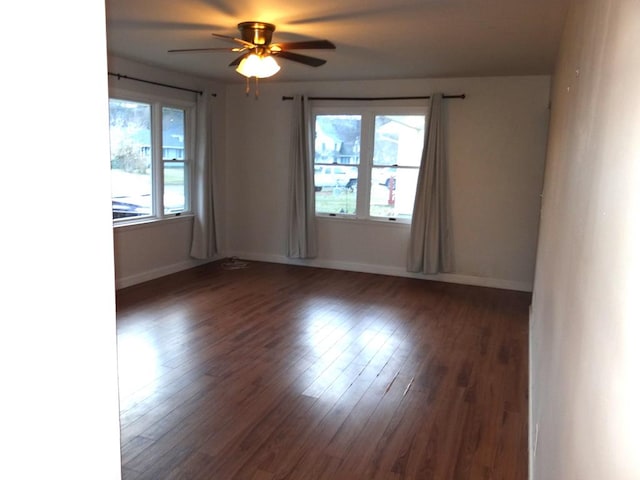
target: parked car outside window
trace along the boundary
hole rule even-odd
[[[328,188],[332,189],[337,187],[354,189],[357,184],[357,176],[352,174],[352,167],[332,166],[324,166],[316,165],[314,169],[314,181],[315,191],[320,191],[324,188]]]

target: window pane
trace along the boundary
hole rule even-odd
[[[350,164],[355,165],[359,164],[361,129],[361,117],[358,115],[318,115],[316,118],[315,128],[314,159],[315,163],[332,164]]]
[[[421,115],[376,115],[375,122],[374,165],[385,166],[408,166],[419,167],[424,141],[424,131],[425,117]]]
[[[112,207],[113,219],[151,215],[152,211],[151,118],[151,106],[147,104],[114,99],[110,99],[110,141],[112,184]]]
[[[181,109],[165,107],[162,107],[162,156],[163,160],[184,160],[185,118],[185,111]]]
[[[370,205],[370,215],[376,217],[411,218],[412,214],[418,175],[418,168],[373,167],[372,172],[371,192]]]
[[[186,189],[185,180],[185,162],[178,162],[164,161],[164,214],[179,213],[185,211],[185,193]]]
[[[176,108],[162,107],[162,154],[164,169],[164,214],[182,213],[186,208],[185,201],[186,183],[185,162],[176,160],[185,160],[185,110]]]
[[[356,208],[358,171],[357,167],[326,165],[316,165],[314,174],[315,190],[316,212],[320,213],[356,215]]]

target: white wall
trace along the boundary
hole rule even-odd
[[[165,221],[141,224],[114,228],[114,240],[116,287],[121,288],[190,268],[203,263],[189,256],[192,235],[193,217],[187,216],[183,216]]]
[[[196,266],[203,263],[190,257],[191,235],[193,218],[188,215],[164,221],[132,226],[119,226],[114,229],[116,287],[121,288]],[[221,224],[224,224],[224,210],[221,206],[225,193],[224,177],[225,161],[224,153],[225,131],[224,113],[225,103],[225,94],[224,87],[207,80],[161,69],[116,57],[109,57],[108,64],[109,72],[146,80],[202,91],[206,89],[216,94],[215,103],[219,114],[214,117],[216,173],[221,180],[216,187],[217,200],[216,213]],[[109,87],[112,94],[115,89],[162,96],[182,100],[195,101],[196,94],[137,81],[109,76]]]
[[[451,94],[467,93],[466,100],[446,100],[449,160],[451,181],[455,273],[439,277],[450,281],[525,290],[532,289],[548,118],[549,76],[531,77],[470,78],[391,81],[283,83],[266,80],[260,83],[260,99],[245,95],[244,85],[227,86],[227,121],[226,220],[223,245],[226,253],[250,259],[285,262],[288,177],[288,158],[292,104],[280,98],[298,93],[314,96],[384,96],[423,95],[438,91]],[[320,256],[314,261],[300,263],[405,276],[405,254],[409,232],[409,226],[359,223],[328,219],[319,221]]]
[[[537,266],[531,322],[531,429],[531,478],[542,480],[636,480],[640,478],[639,436],[640,432],[640,347],[640,310],[639,303],[640,281],[640,103],[638,93],[640,75],[640,2],[629,0],[575,0],[568,20],[554,80],[552,113]]]
[[[0,306],[2,325],[0,356],[1,393],[0,398],[0,479],[117,480],[120,476],[119,421],[118,415],[113,254],[110,198],[106,52],[104,3],[80,0],[36,1],[11,4],[4,1],[0,6],[0,17],[5,19],[0,37],[3,43],[1,104],[6,114],[2,120],[3,154],[1,202],[7,214],[0,239],[0,260],[3,282]]]

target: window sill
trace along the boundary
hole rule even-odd
[[[353,216],[341,215],[323,215],[317,214],[316,219],[321,222],[341,222],[350,224],[365,225],[369,225],[399,227],[411,227],[411,220],[407,219],[397,219],[393,220],[385,218],[357,218]]]
[[[113,224],[114,231],[125,231],[148,228],[165,224],[192,221],[194,215],[191,213],[185,213],[171,217],[155,218],[150,218],[127,222],[121,222]]]

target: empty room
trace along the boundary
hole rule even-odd
[[[7,294],[6,378],[3,478],[268,480],[373,479],[637,480],[640,476],[637,435],[640,425],[638,272],[640,268],[640,108],[634,91],[640,79],[640,5],[632,0],[514,0],[301,2],[117,0],[96,3],[63,0],[60,10],[77,12],[41,25],[57,55],[41,60],[51,67],[50,95],[33,95],[44,78],[16,57],[24,76],[12,82],[5,104],[13,111],[40,111],[32,129],[9,128],[13,143],[30,146],[27,163],[9,162],[7,178],[20,178],[33,167],[34,188],[7,181],[7,203],[23,197],[36,216],[20,216],[5,239]],[[74,205],[72,219],[64,219],[48,205]],[[17,22],[34,22],[27,7],[11,13]],[[55,14],[44,4],[42,18]]]

